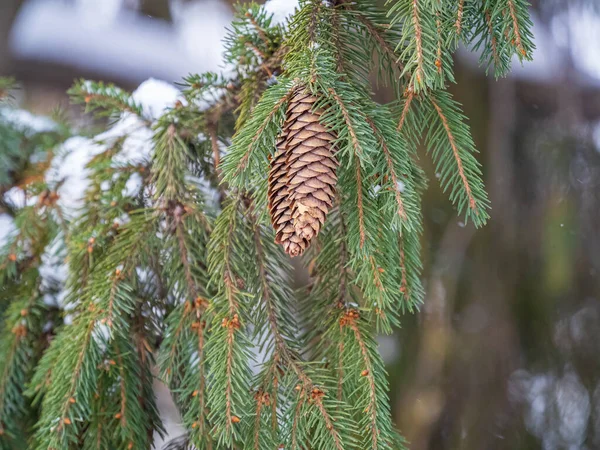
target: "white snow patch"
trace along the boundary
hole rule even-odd
[[[299,9],[299,0],[268,0],[264,6],[265,11],[268,13],[273,14],[273,24],[285,24],[290,16],[294,14],[297,9]]]
[[[10,215],[4,213],[0,215],[0,247],[6,245],[7,241],[17,230],[13,219]]]
[[[61,148],[61,152],[53,159],[50,169],[46,172],[46,182],[51,186],[59,186],[57,190],[59,196],[58,205],[64,209],[67,214],[71,215],[75,214],[76,210],[82,206],[82,201],[85,191],[89,184],[89,170],[86,166],[94,156],[105,150],[105,147],[87,138],[77,136],[70,138],[64,142]]]
[[[96,136],[94,141],[111,145],[116,140],[120,138],[125,137],[121,150],[113,157],[112,162],[113,166],[121,166],[127,164],[139,164],[150,159],[152,151],[152,141],[153,133],[144,123],[140,118],[130,113],[124,113],[119,121],[109,130]]]
[[[48,295],[44,295],[44,301],[48,304],[56,305],[60,307],[64,306],[64,302],[67,292],[64,287],[68,277],[68,266],[65,262],[66,254],[62,237],[57,238],[46,248],[44,253],[41,258],[41,263],[39,268],[39,272],[41,279],[41,289],[45,291],[52,292],[56,291],[58,293],[52,296]]]
[[[144,121],[134,114],[125,112],[112,128],[96,136],[95,140],[100,143],[112,144],[117,138],[126,137],[121,150],[113,159],[113,164],[117,166],[127,164],[139,164],[150,159],[152,152],[152,141],[153,133]],[[132,93],[132,97],[142,108],[145,118],[155,120],[159,117],[169,108],[173,107],[177,101],[183,101],[181,93],[175,86],[163,81],[150,78],[145,81]]]
[[[139,85],[137,89],[132,94],[132,99],[142,106],[145,116],[150,119],[155,120],[165,112],[165,110],[174,106],[177,100],[184,101],[181,91],[171,84],[161,80],[150,78]]]
[[[124,189],[123,188],[122,195],[125,197],[134,197],[138,195],[143,184],[142,176],[138,173],[132,173],[127,182]]]
[[[56,129],[57,127],[56,123],[47,117],[35,115],[25,110],[8,108],[0,108],[0,118],[10,124],[15,128],[20,131],[30,134],[52,131]]]
[[[24,190],[18,187],[14,187],[6,191],[4,195],[4,200],[13,207],[18,209],[36,204],[37,200],[37,196],[32,196],[28,197]]]
[[[122,0],[79,0],[75,3],[62,0],[29,0],[24,2],[14,22],[10,37],[10,49],[16,57],[28,60],[46,61],[75,67],[79,70],[93,71],[99,74],[99,78],[116,77],[138,82],[152,76],[169,80],[178,80],[187,74],[219,70],[223,46],[221,42],[233,15],[226,5],[216,0],[197,2],[171,1],[173,23],[144,16],[121,7]]]
[[[194,100],[194,102],[200,111],[204,111],[213,106],[226,93],[226,89],[222,88],[213,88],[215,87],[206,89],[201,97]],[[225,72],[229,71],[233,73],[234,66],[231,66],[227,68],[226,67]]]

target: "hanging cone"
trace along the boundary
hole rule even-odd
[[[336,138],[319,121],[323,110],[312,110],[317,98],[308,93],[298,92],[292,98],[289,105],[284,130],[287,137],[286,147],[287,151],[287,164],[290,198],[292,202],[292,216],[295,232],[308,241],[318,234],[328,212],[333,204],[337,179],[335,172],[338,164],[334,156],[332,143]]]
[[[276,231],[276,241],[284,246],[286,252],[293,256],[301,254],[308,246],[311,239],[318,234],[327,214],[333,203],[337,179],[335,172],[338,164],[334,156],[332,142],[336,139],[319,121],[323,110],[312,110],[317,98],[299,89],[293,95],[288,106],[285,125],[277,144],[277,150],[271,164],[271,170],[269,176],[269,205],[272,221]]]
[[[269,173],[268,188],[269,209],[272,223],[276,233],[275,242],[283,245],[286,252],[292,257],[301,255],[308,246],[306,239],[300,237],[295,231],[292,220],[292,216],[291,201],[289,197],[287,168],[286,161],[285,135],[283,134],[278,139],[276,152],[271,162],[271,168]]]

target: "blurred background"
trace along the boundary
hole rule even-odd
[[[600,5],[594,0],[536,0],[532,7],[537,49],[532,63],[518,67],[508,79],[487,78],[477,65],[477,56],[460,50],[455,62],[458,85],[451,87],[470,120],[493,207],[490,225],[477,231],[459,220],[433,181],[424,199],[423,278],[427,294],[420,314],[404,317],[402,330],[379,341],[389,370],[394,417],[413,450],[476,450],[499,449],[524,450],[600,450]],[[131,90],[151,76],[174,83],[187,74],[220,69],[221,40],[232,17],[232,2],[216,0],[0,0],[0,75],[14,75],[22,85],[18,100],[21,107],[37,114],[49,114],[58,105],[69,108],[65,90],[79,77],[111,81]],[[171,433],[178,434],[177,421],[166,399],[161,406]],[[437,176],[426,158],[421,158],[432,180]],[[384,88],[376,94],[381,101],[392,100]],[[74,117],[78,109],[68,109]]]

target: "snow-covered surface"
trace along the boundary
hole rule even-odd
[[[600,41],[600,16],[592,11],[591,6],[582,6],[581,5],[571,7],[565,12],[553,18],[551,26],[552,34],[555,40],[562,46],[570,49],[575,66],[583,72],[596,80],[600,83],[600,53],[598,49],[598,44]]]
[[[268,0],[265,5],[265,9],[267,13],[273,14],[273,23],[284,24],[287,20],[296,10],[299,6],[299,0]]]
[[[150,76],[168,80],[178,80],[189,73],[196,73],[218,69],[221,62],[222,42],[232,17],[231,13],[224,4],[216,0],[202,1],[173,2],[173,23],[142,16],[123,7],[121,0],[79,0],[75,3],[58,0],[29,0],[24,3],[11,31],[10,42],[12,52],[19,58],[59,63],[97,72],[101,76],[113,76],[138,82]]]
[[[56,123],[47,117],[35,115],[27,111],[21,109],[7,108],[0,108],[0,114],[2,121],[9,123],[18,130],[31,134],[51,131],[57,128]]]
[[[143,182],[141,175],[137,173],[132,173],[127,181],[122,193],[123,197],[133,197],[137,196],[142,186]]]
[[[63,306],[67,292],[64,288],[68,275],[68,266],[65,261],[66,254],[61,235],[55,239],[46,249],[42,257],[42,262],[39,268],[39,272],[41,277],[41,290],[48,293],[44,297],[44,302],[50,305]],[[53,292],[56,294],[49,294]]]
[[[141,105],[146,118],[154,120],[161,116],[165,110],[174,106],[177,100],[184,101],[181,92],[173,85],[164,81],[151,78],[138,85],[140,86],[132,93],[132,97],[137,103]]]
[[[4,196],[4,200],[10,205],[15,208],[22,208],[26,206],[34,205],[37,201],[37,197],[27,197],[24,191],[20,188],[15,186],[5,192]]]
[[[83,195],[89,184],[89,171],[86,166],[94,156],[102,152],[104,147],[87,138],[77,136],[70,138],[64,142],[57,156],[52,160],[52,164],[46,174],[46,182],[51,186],[55,186],[59,185],[57,192],[59,196],[59,205],[69,214],[74,214],[78,208],[82,206]]]
[[[95,141],[109,145],[119,138],[126,136],[122,149],[113,159],[114,165],[138,164],[151,158],[153,132],[143,120],[134,114],[125,111],[120,118],[109,130],[96,136]],[[149,79],[142,83],[132,94],[133,99],[142,107],[145,119],[152,121],[157,119],[165,110],[174,106],[177,100],[181,100],[181,94],[179,90],[169,83],[154,79]]]
[[[16,232],[16,228],[14,222],[14,221],[10,215],[3,213],[0,216],[0,247],[4,246],[11,235]]]
[[[52,186],[58,186],[59,205],[64,208],[67,214],[74,215],[81,206],[85,191],[89,185],[89,171],[86,167],[93,157],[103,152],[119,138],[125,137],[122,149],[113,159],[114,165],[137,164],[146,161],[151,157],[153,132],[145,121],[134,114],[126,112],[120,118],[109,130],[98,135],[93,139],[77,136],[68,139],[63,144],[46,175],[46,181]],[[146,120],[152,121],[156,119],[167,109],[173,106],[181,96],[180,91],[171,84],[155,79],[149,79],[141,84],[132,94],[133,99],[142,107]],[[124,195],[136,195],[141,186],[141,178],[136,174],[132,174],[125,187]]]

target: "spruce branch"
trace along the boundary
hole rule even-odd
[[[158,363],[161,370],[161,376],[173,390],[176,402],[184,413],[183,418],[188,433],[187,440],[197,448],[211,450],[213,445],[206,401],[207,372],[205,352],[207,328],[206,323],[207,317],[206,310],[207,304],[204,299],[199,298],[191,302],[187,301],[179,305],[168,317],[164,340],[162,344]]]
[[[439,46],[438,27],[434,8],[430,8],[427,1],[419,0],[399,0],[392,3],[388,13],[392,18],[391,24],[402,23],[402,33],[397,48],[404,63],[404,70],[401,76],[407,76],[411,79],[409,85],[416,93],[431,89],[444,89],[444,76],[454,80],[450,69],[439,70],[438,66],[444,61],[450,61],[449,51],[444,47]]]
[[[508,38],[510,38],[510,43],[517,49],[517,55],[521,61],[526,60],[530,60],[534,47],[532,41],[532,35],[531,31],[532,23],[528,14],[529,2],[522,0],[506,0],[508,4],[509,13],[512,23],[512,27],[508,32]]]
[[[248,334],[247,325],[250,321],[248,314],[248,295],[239,286],[245,272],[241,258],[244,253],[242,245],[244,235],[251,236],[241,216],[241,202],[239,198],[231,201],[223,210],[217,219],[209,246],[209,269],[212,274],[210,283],[217,289],[217,294],[212,298],[210,310],[213,315],[210,327],[212,332],[208,343],[206,358],[211,367],[211,380],[208,393],[208,404],[210,408],[210,420],[214,428],[214,433],[220,445],[230,445],[241,440],[240,430],[244,424],[239,423],[246,420],[245,412],[249,410],[249,399],[247,395],[251,385],[251,374],[249,368],[251,360],[251,344]]]
[[[144,114],[142,108],[138,103],[134,101],[130,94],[112,84],[106,84],[102,82],[93,82],[81,79],[77,81],[67,93],[71,96],[72,102],[80,104],[84,104],[87,112],[95,111],[99,115],[109,115],[119,114],[122,112],[128,112],[143,118]]]
[[[28,408],[28,403],[23,394],[24,387],[29,380],[40,353],[39,339],[42,334],[44,307],[40,297],[39,286],[34,286],[30,293],[27,284],[20,289],[21,295],[11,302],[2,319],[2,336],[0,342],[0,447],[19,438],[23,432],[23,425]]]
[[[437,161],[437,170],[441,171],[440,180],[445,191],[452,184],[450,196],[451,201],[456,204],[459,211],[465,211],[465,217],[473,220],[476,226],[483,225],[489,216],[485,210],[490,206],[483,187],[479,165],[473,156],[475,149],[468,127],[461,121],[462,117],[458,106],[448,94],[441,92],[429,99],[438,117],[440,125],[431,131],[426,140],[432,151],[433,156]],[[449,146],[454,160],[454,168],[450,169],[448,162],[450,158],[448,150],[442,155],[442,147],[437,147],[445,141]]]
[[[296,380],[295,386],[296,396],[296,407],[313,416],[312,421],[309,417],[306,423],[311,423],[314,427],[314,439],[306,438],[317,448],[334,448],[340,450],[344,448],[344,442],[351,444],[352,427],[347,418],[344,411],[337,407],[337,403],[328,392],[323,390],[321,385],[314,379],[309,367],[302,362],[297,351],[289,346],[293,335],[288,332],[280,319],[286,317],[278,305],[284,299],[280,298],[281,293],[274,289],[279,286],[273,282],[277,275],[273,272],[267,270],[273,267],[265,253],[272,244],[266,241],[258,223],[254,222],[254,236],[259,282],[259,294],[263,302],[274,345],[274,354],[279,358],[286,369],[291,372]],[[296,438],[297,428],[292,428],[291,436],[292,448],[296,448]]]

